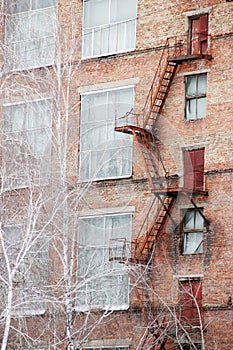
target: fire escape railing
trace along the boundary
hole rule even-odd
[[[156,71],[148,94],[143,109],[143,128],[146,128],[151,110],[153,106],[155,93],[156,89],[160,86],[161,81],[164,67],[167,61],[175,62],[179,62],[179,64],[183,60],[205,57],[210,58],[212,50],[211,43],[211,36],[207,34],[207,47],[204,54],[200,52],[193,54],[191,52],[190,34],[168,37],[165,44],[163,47],[159,62]]]

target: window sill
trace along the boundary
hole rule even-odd
[[[198,256],[202,256],[203,254],[203,252],[199,253],[182,253],[181,256],[187,257],[191,257],[196,256],[194,257]]]
[[[109,53],[104,54],[96,56],[82,57],[81,59],[81,63],[88,63],[90,61],[96,61],[108,59],[114,58],[116,57],[127,56],[128,54],[136,52],[136,48],[131,48],[133,49],[127,49],[127,50]]]
[[[101,310],[105,311],[106,312],[110,312],[125,311],[129,309],[129,304],[122,304],[124,305],[116,306],[108,306],[110,307],[104,306],[92,306],[94,307],[90,306],[77,307],[74,309],[78,312],[84,312],[82,313],[89,312],[94,312],[92,313],[99,312]]]
[[[199,118],[192,119],[188,119],[184,118],[184,122],[188,124],[189,123],[193,123],[198,121],[202,121],[202,120],[207,118],[205,117],[197,117]]]

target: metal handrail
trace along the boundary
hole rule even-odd
[[[174,36],[167,38],[161,54],[160,58],[153,80],[142,111],[143,117],[143,127],[146,128],[154,97],[154,92],[156,88],[159,84],[161,77],[161,73],[165,63],[169,58],[182,57],[190,57],[190,58],[194,57],[203,56],[208,55],[206,56],[211,56],[212,47],[211,46],[211,35],[200,33],[195,33],[198,37],[198,35],[202,36],[206,38],[207,36],[207,46],[205,52],[191,53],[191,40],[189,34]]]
[[[166,58],[167,58],[168,40],[169,39],[167,39],[161,55],[160,58],[154,77],[148,94],[144,106],[142,113],[143,113],[143,127],[146,128],[147,124],[148,115],[149,115],[151,107],[151,105],[153,102],[153,93],[158,84],[161,74],[161,69]]]

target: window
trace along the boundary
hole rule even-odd
[[[113,346],[106,346],[108,347],[104,346],[105,347],[99,346],[101,347],[86,347],[81,349],[86,350],[129,350],[129,347],[121,346],[117,346],[111,347]]]
[[[184,350],[202,350],[202,345],[200,343],[196,343],[190,344],[186,343],[188,344],[182,344],[182,345],[181,349]]]
[[[106,55],[112,53],[121,52],[134,49],[135,48],[136,34],[136,22],[137,0],[84,0],[84,7],[83,32],[83,57],[88,57]],[[94,12],[95,16],[92,16]]]
[[[8,15],[6,16],[5,35],[6,50],[5,53],[5,71],[18,70],[46,66],[53,64],[55,47],[55,22],[56,24],[55,0],[16,0],[18,1],[7,0],[7,9]]]
[[[207,54],[208,48],[208,14],[204,14],[190,18],[190,50],[192,55],[201,54]]]
[[[184,326],[200,326],[202,321],[201,317],[202,313],[202,280],[185,280],[183,281],[179,281],[179,293],[180,315],[180,319]]]
[[[184,161],[184,188],[198,191],[202,191],[204,187],[204,147],[203,149],[199,149],[195,150],[185,151],[183,155]]]
[[[52,112],[52,99],[41,100],[7,105],[4,106],[4,123],[5,133],[4,138],[5,151],[2,165],[3,181],[3,186],[7,188],[16,188],[28,186],[31,184],[47,184],[50,174],[51,152],[51,134]]]
[[[124,238],[129,242],[131,239],[131,234],[132,218],[131,214],[110,215],[91,217],[84,217],[79,219],[78,250],[78,280],[77,301],[77,309],[83,309],[98,308],[105,309],[127,309],[129,304],[129,279],[125,266],[115,261],[109,261],[109,243],[111,239]]]
[[[12,272],[14,267],[16,270],[15,274],[12,273],[13,283],[13,298],[12,311],[13,315],[36,315],[45,313],[44,293],[43,286],[47,286],[48,249],[46,240],[41,232],[31,230],[29,233],[27,226],[13,225],[9,225],[7,226],[3,226],[2,231],[3,239],[0,248],[0,258],[1,264],[0,269],[1,275],[7,282],[9,271],[6,265],[6,255],[9,260],[9,265]],[[3,278],[1,284],[1,292],[5,293],[2,299],[7,298],[7,285],[3,285]],[[3,252],[3,244],[5,248],[5,255]]]
[[[186,254],[198,254],[203,253],[203,218],[199,210],[195,209],[196,210],[188,210],[185,215],[184,218],[183,222],[184,242],[183,253]]]
[[[186,77],[186,120],[194,120],[204,118],[206,117],[206,102],[207,80],[207,75],[205,74],[201,74],[199,75],[198,75]]]
[[[97,180],[132,176],[132,136],[115,131],[115,119],[119,118],[120,123],[125,123],[124,116],[126,112],[130,111],[133,105],[134,93],[133,87],[128,88],[87,94],[82,95],[81,106],[81,126],[80,163],[80,181]]]
[[[55,0],[8,0],[6,1],[7,13],[12,14],[24,12],[32,10],[38,10],[36,9],[46,8],[50,7],[55,6]]]

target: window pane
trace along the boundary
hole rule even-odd
[[[92,152],[88,155],[92,158],[87,162],[84,162],[83,157],[80,166],[80,180],[87,180],[82,177],[84,173],[96,179],[113,178],[131,174],[132,164],[132,136],[118,133],[114,131],[115,123],[115,117],[119,115],[124,116],[127,111],[131,110],[134,96],[132,87],[126,89],[109,91],[86,95],[82,95],[81,122],[81,153],[87,150]],[[88,167],[90,170],[84,170],[83,167]]]
[[[107,229],[106,235],[107,243],[109,243],[109,239],[113,239],[125,237],[128,241],[130,239],[131,225],[131,219],[130,215],[126,214],[127,215],[106,216],[106,231]]]
[[[24,12],[29,10],[30,3],[29,0],[7,0],[7,12],[11,14]]]
[[[197,108],[197,104],[196,106],[197,102],[196,99],[191,99],[187,101],[186,112],[186,119],[189,120],[195,120],[196,118]]]
[[[105,238],[105,233],[104,226],[105,228],[104,218],[102,217],[94,217],[92,218],[83,218],[79,220],[79,243],[86,246],[99,246],[103,245]]]
[[[78,307],[102,307],[125,308],[128,304],[128,285],[129,281],[127,272],[122,264],[116,263],[114,264],[109,262],[109,238],[113,231],[116,238],[123,234],[129,241],[131,237],[131,222],[132,218],[130,214],[122,215],[108,215],[104,216],[83,218],[79,219],[78,250],[78,278],[81,283],[85,283],[85,289],[83,286],[77,290],[78,298]]]
[[[201,98],[197,99],[197,117],[200,118],[205,118],[206,116],[206,97]]]
[[[194,213],[196,212],[192,211],[187,211],[186,215],[185,213],[184,224],[184,228],[188,230],[189,229],[193,229],[194,227]]]
[[[129,49],[133,48],[135,47],[136,31],[136,20],[132,20],[134,21],[128,21],[126,24],[126,31],[127,35],[125,36],[126,44],[126,48]]]
[[[117,51],[118,50],[118,46],[117,39],[118,38],[117,34],[118,28],[117,24],[111,24],[109,28],[109,39],[108,37],[109,43],[108,52],[112,53]],[[119,39],[120,41],[120,38]]]
[[[6,28],[6,37],[7,47],[5,51],[5,70],[17,70],[51,65],[54,61],[55,43],[55,31],[56,15],[55,8],[48,8],[41,11],[31,11],[17,14],[7,19]]]
[[[134,97],[132,92],[132,88],[128,88],[128,89],[117,90],[115,91],[109,92],[108,115],[108,117],[111,121],[114,116],[114,120],[125,120],[125,114],[130,111],[133,105],[133,99]]]
[[[82,149],[83,151],[88,150],[101,149],[105,149],[106,147],[107,126],[105,124],[103,125],[97,126],[93,122],[93,124],[82,125],[81,130],[81,143]]]
[[[198,85],[197,89],[198,94],[206,94],[207,84],[207,76],[205,73],[205,75],[201,75],[197,76],[198,78],[198,82],[197,80]]]
[[[197,91],[196,84],[196,77],[189,77],[191,78],[187,78],[187,95],[190,96],[196,95],[196,89]]]
[[[50,9],[46,10],[48,11],[36,12],[31,14],[31,21],[30,34],[31,38],[36,38],[40,37],[41,38],[45,36],[52,36],[54,32],[54,27],[55,21],[54,12],[49,10],[52,10]]]
[[[136,16],[137,0],[127,0],[129,1],[121,0],[88,0],[84,2],[83,50],[84,57],[104,55],[111,53],[118,52],[133,48],[135,47],[136,27]],[[93,30],[92,34],[86,31],[88,28]],[[133,20],[133,24],[129,23]]]
[[[26,128],[27,128],[26,109],[26,105],[24,104],[17,104],[19,105],[6,106],[4,109],[5,126],[8,133],[9,132],[17,132],[21,131]]]
[[[43,100],[35,102],[21,103],[14,105],[4,107],[4,123],[7,133],[7,139],[5,148],[6,152],[5,157],[9,153],[12,155],[7,157],[11,160],[7,162],[5,171],[8,177],[4,184],[7,188],[8,186],[16,188],[24,186],[28,186],[31,181],[35,184],[38,184],[38,181],[47,181],[50,173],[51,139],[52,107],[51,100]],[[14,183],[9,179],[14,178]]]
[[[201,232],[193,232],[189,233],[186,233],[184,237],[184,254],[193,254],[202,253],[203,251],[203,246],[202,242],[203,238],[203,233]]]
[[[200,229],[204,228],[203,227],[203,218],[199,212],[199,211],[194,212],[196,213],[195,222],[195,228]]]
[[[44,8],[50,7],[55,5],[55,0],[32,0],[32,10]]]
[[[91,121],[94,121],[95,123],[99,123],[99,121],[107,120],[106,119],[107,96],[106,92],[102,93],[100,91],[100,93],[84,95],[82,97],[82,102],[81,100],[82,106],[82,114],[81,123],[87,123]]]
[[[126,38],[128,34],[126,30],[127,28],[126,22],[122,22],[124,23],[119,23],[116,28],[117,30],[116,42],[117,48],[118,51],[122,51],[126,49]]]
[[[110,23],[109,22],[109,0],[88,0],[84,2],[84,28],[87,28],[101,25]]]
[[[111,0],[111,22],[123,21],[127,20],[131,18],[135,18],[136,17],[136,13],[137,1],[135,0],[126,0],[128,1],[122,0]]]
[[[83,56],[85,57],[89,57],[93,55],[92,48],[92,41],[93,31],[92,29],[90,30],[84,30],[83,35]]]

